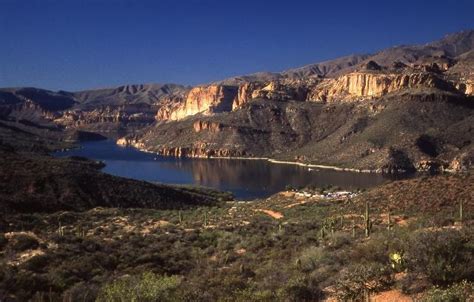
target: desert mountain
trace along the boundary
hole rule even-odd
[[[398,46],[370,55],[350,56],[279,73],[263,73],[229,79],[219,82],[192,88],[182,102],[163,106],[158,110],[157,123],[142,130],[140,134],[122,138],[119,142],[166,155],[200,157],[218,156],[223,157],[268,157],[286,161],[296,161],[365,170],[394,171],[437,169],[463,170],[473,162],[473,111],[474,79],[472,60],[474,31],[464,31],[425,45]]]
[[[0,112],[3,116],[42,119],[65,128],[91,131],[114,137],[123,137],[118,142],[166,155],[199,157],[222,156],[267,157],[282,160],[321,164],[363,170],[394,171],[437,169],[461,170],[470,166],[473,159],[473,150],[474,40],[474,30],[449,35],[437,41],[422,45],[405,45],[393,47],[373,54],[353,55],[277,73],[266,72],[236,77],[213,83],[190,88],[174,84],[158,85],[128,85],[115,88],[72,92],[54,92],[32,88],[0,89]]]

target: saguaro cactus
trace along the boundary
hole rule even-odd
[[[64,228],[61,224],[61,222],[59,222],[58,227],[58,235],[62,237],[63,235],[64,237]]]
[[[300,258],[297,258],[296,261],[296,267],[299,269],[301,269],[302,265],[302,263]]]
[[[390,231],[391,229],[391,215],[389,210],[388,215],[388,219],[387,230]]]
[[[365,233],[366,237],[368,237],[370,236],[372,224],[370,218],[370,212],[369,205],[368,201],[366,201],[365,206]]]
[[[352,237],[355,238],[356,236],[356,226],[355,219],[353,219],[352,228]]]

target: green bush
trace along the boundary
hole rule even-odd
[[[251,288],[247,288],[240,290],[236,291],[233,296],[232,296],[227,299],[222,299],[223,301],[242,302],[272,302],[276,300],[277,298],[275,294],[269,290],[258,290],[254,288],[250,287]]]
[[[161,276],[150,272],[146,272],[139,276],[133,276],[135,277],[126,276],[107,284],[101,289],[97,299],[98,302],[113,302],[117,301],[146,302],[158,301],[162,302],[171,301],[179,301],[177,290],[181,282],[181,278],[177,276]]]
[[[464,280],[474,281],[474,244],[474,233],[472,231],[461,231],[449,229],[444,230],[419,232],[414,234],[408,243],[406,250],[407,266],[410,271],[426,275],[434,285],[447,285]]]
[[[421,302],[457,302],[472,301],[474,298],[474,284],[463,281],[464,282],[456,283],[449,287],[444,289],[439,287],[435,287],[428,291],[423,298]]]
[[[318,284],[313,284],[306,279],[302,277],[297,277],[297,278],[289,280],[284,287],[279,290],[278,295],[281,301],[292,301],[296,302],[305,301],[319,301],[322,297],[322,293],[321,289],[316,285]]]
[[[379,291],[388,287],[392,284],[393,281],[390,274],[390,269],[385,265],[375,262],[360,264],[352,264],[341,272],[335,286],[337,298],[342,301],[350,301],[362,299],[366,293],[375,292]]]
[[[322,247],[309,247],[302,252],[299,258],[299,263],[297,260],[297,263],[300,267],[301,270],[305,272],[310,272],[316,269],[320,263],[323,258],[326,257],[326,253]]]

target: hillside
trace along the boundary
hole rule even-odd
[[[233,78],[205,86],[194,87],[180,103],[162,106],[158,111],[155,124],[117,142],[165,155],[199,157],[263,157],[371,171],[396,172],[415,170],[464,170],[470,167],[474,158],[472,143],[474,139],[472,127],[474,84],[472,58],[474,43],[474,31],[464,31],[425,45],[398,46],[370,55],[350,56],[279,73],[263,73]]]
[[[86,301],[133,300],[146,294],[157,300],[174,301],[363,301],[367,296],[376,301],[385,301],[388,296],[394,301],[434,301],[441,296],[454,297],[452,301],[471,301],[474,293],[473,252],[473,175],[443,175],[392,182],[359,194],[354,198],[321,199],[320,194],[331,192],[335,189],[307,188],[302,191],[286,191],[256,202],[227,202],[215,207],[195,207],[179,210],[96,208],[84,212],[29,213],[1,215],[0,223],[0,298],[8,297],[13,301],[25,301],[31,299]],[[464,215],[459,217],[459,201],[463,201]],[[367,218],[370,234],[366,235]],[[301,193],[310,191],[310,197]]]
[[[191,206],[202,205],[214,205],[222,198],[232,199],[230,195],[208,190],[195,189],[160,185],[113,176],[100,171],[104,164],[83,158],[55,158],[48,154],[52,151],[75,147],[74,142],[81,139],[97,139],[97,135],[80,131],[63,131],[51,125],[47,127],[23,120],[18,121],[0,120],[0,212],[4,215],[15,213],[53,212],[68,210],[82,211],[97,207],[113,207],[126,208],[135,207],[165,209],[187,208]]]
[[[125,85],[120,87],[72,92],[55,92],[33,88],[0,89],[0,115],[6,118],[29,120],[39,124],[55,124],[60,129],[95,132],[108,137],[119,138],[118,142],[166,155],[207,157],[212,156],[263,157],[365,170],[392,172],[411,170],[464,170],[469,168],[473,160],[472,99],[474,95],[474,30],[448,35],[437,41],[421,45],[402,45],[383,50],[373,54],[353,55],[276,73],[265,72],[236,77],[205,85],[190,87],[172,84]]]

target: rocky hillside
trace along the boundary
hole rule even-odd
[[[153,123],[158,109],[165,104],[173,104],[182,100],[189,88],[181,85],[169,84],[147,84],[143,85],[128,85],[115,88],[110,88],[72,92],[61,91],[57,92],[42,89],[30,88],[12,88],[0,89],[0,117],[11,117],[19,119],[26,119],[36,122],[48,123],[52,122],[67,129],[76,129],[96,132],[113,137],[122,136],[140,129]]]
[[[0,89],[0,116],[33,121],[38,124],[53,123],[60,128],[96,132],[106,136],[120,138],[117,142],[167,155],[208,157],[220,156],[268,157],[291,161],[298,161],[364,170],[391,171],[438,169],[463,170],[470,166],[473,159],[472,107],[474,94],[474,31],[464,31],[424,45],[396,46],[373,54],[353,55],[277,73],[266,72],[236,77],[205,85],[190,87],[170,84],[128,85],[115,88],[72,92],[55,92],[32,88]]]
[[[160,185],[113,176],[101,172],[102,163],[77,157],[65,158],[55,158],[47,154],[54,150],[73,147],[71,141],[85,139],[98,139],[97,134],[80,131],[65,131],[53,125],[40,125],[27,120],[1,119],[0,127],[0,214],[43,212],[54,212],[67,210],[76,211],[82,211],[96,207],[147,208],[167,209],[184,208],[195,205],[213,205],[217,203],[219,198],[232,199],[229,195],[207,190]]]
[[[80,158],[73,158],[59,159],[30,153],[24,154],[1,149],[0,154],[3,162],[0,172],[0,212],[6,213],[19,212],[54,212],[66,210],[73,211],[82,211],[97,207],[174,209],[179,208],[184,208],[194,205],[213,205],[218,200],[209,194],[178,188],[122,178],[99,172],[103,164]]]
[[[424,45],[394,47],[372,55],[350,56],[279,73],[264,73],[233,78],[203,86],[193,87],[181,102],[163,105],[157,112],[155,125],[146,128],[139,133],[122,138],[118,142],[166,155],[200,157],[220,156],[267,157],[291,161],[298,161],[350,168],[390,172],[411,170],[468,169],[474,157],[472,143],[474,136],[472,129],[473,121],[474,69],[472,52],[474,48],[474,31],[467,31],[445,37],[441,40]]]

